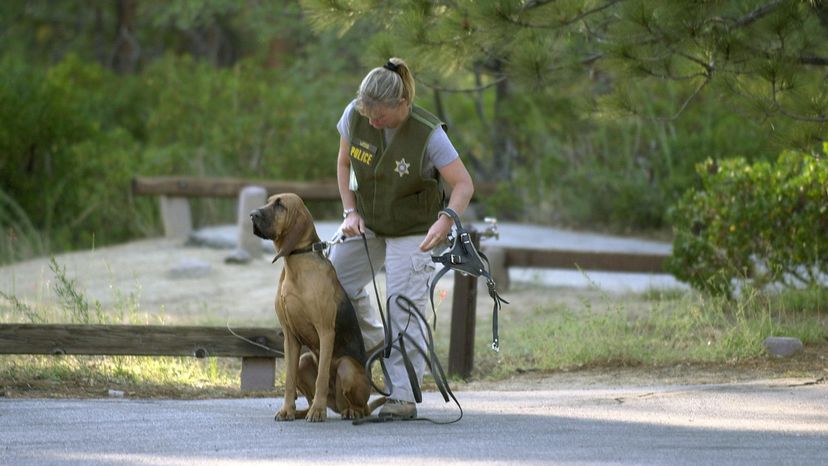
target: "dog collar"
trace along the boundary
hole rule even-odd
[[[327,242],[318,242],[311,244],[313,245],[304,248],[298,249],[293,250],[289,255],[293,255],[314,252],[320,252],[324,251],[327,247]]]

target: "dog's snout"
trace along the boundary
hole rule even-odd
[[[261,210],[259,209],[253,209],[249,214],[250,217],[254,220],[258,220],[261,216]]]

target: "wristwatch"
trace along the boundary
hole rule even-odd
[[[355,212],[356,210],[356,208],[348,208],[343,210],[343,219],[347,218],[349,214]]]

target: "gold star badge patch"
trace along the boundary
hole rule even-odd
[[[405,175],[409,175],[409,170],[410,164],[403,159],[399,160],[396,161],[396,165],[395,172],[398,173],[401,178]]]

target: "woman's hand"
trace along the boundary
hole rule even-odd
[[[440,215],[435,223],[430,228],[419,248],[423,252],[429,251],[442,242],[444,242],[450,232],[453,223],[451,218],[446,215]]]
[[[341,228],[342,233],[347,237],[359,235],[365,232],[365,224],[364,220],[358,212],[355,211],[348,214],[343,221]]]
[[[438,170],[441,177],[451,188],[451,195],[448,204],[448,208],[450,208],[459,215],[463,213],[472,198],[474,191],[473,183],[469,174],[461,160],[458,158]],[[437,221],[431,226],[424,240],[419,247],[421,251],[425,252],[430,250],[445,240],[450,232],[453,224],[453,219],[443,212],[438,217]]]

